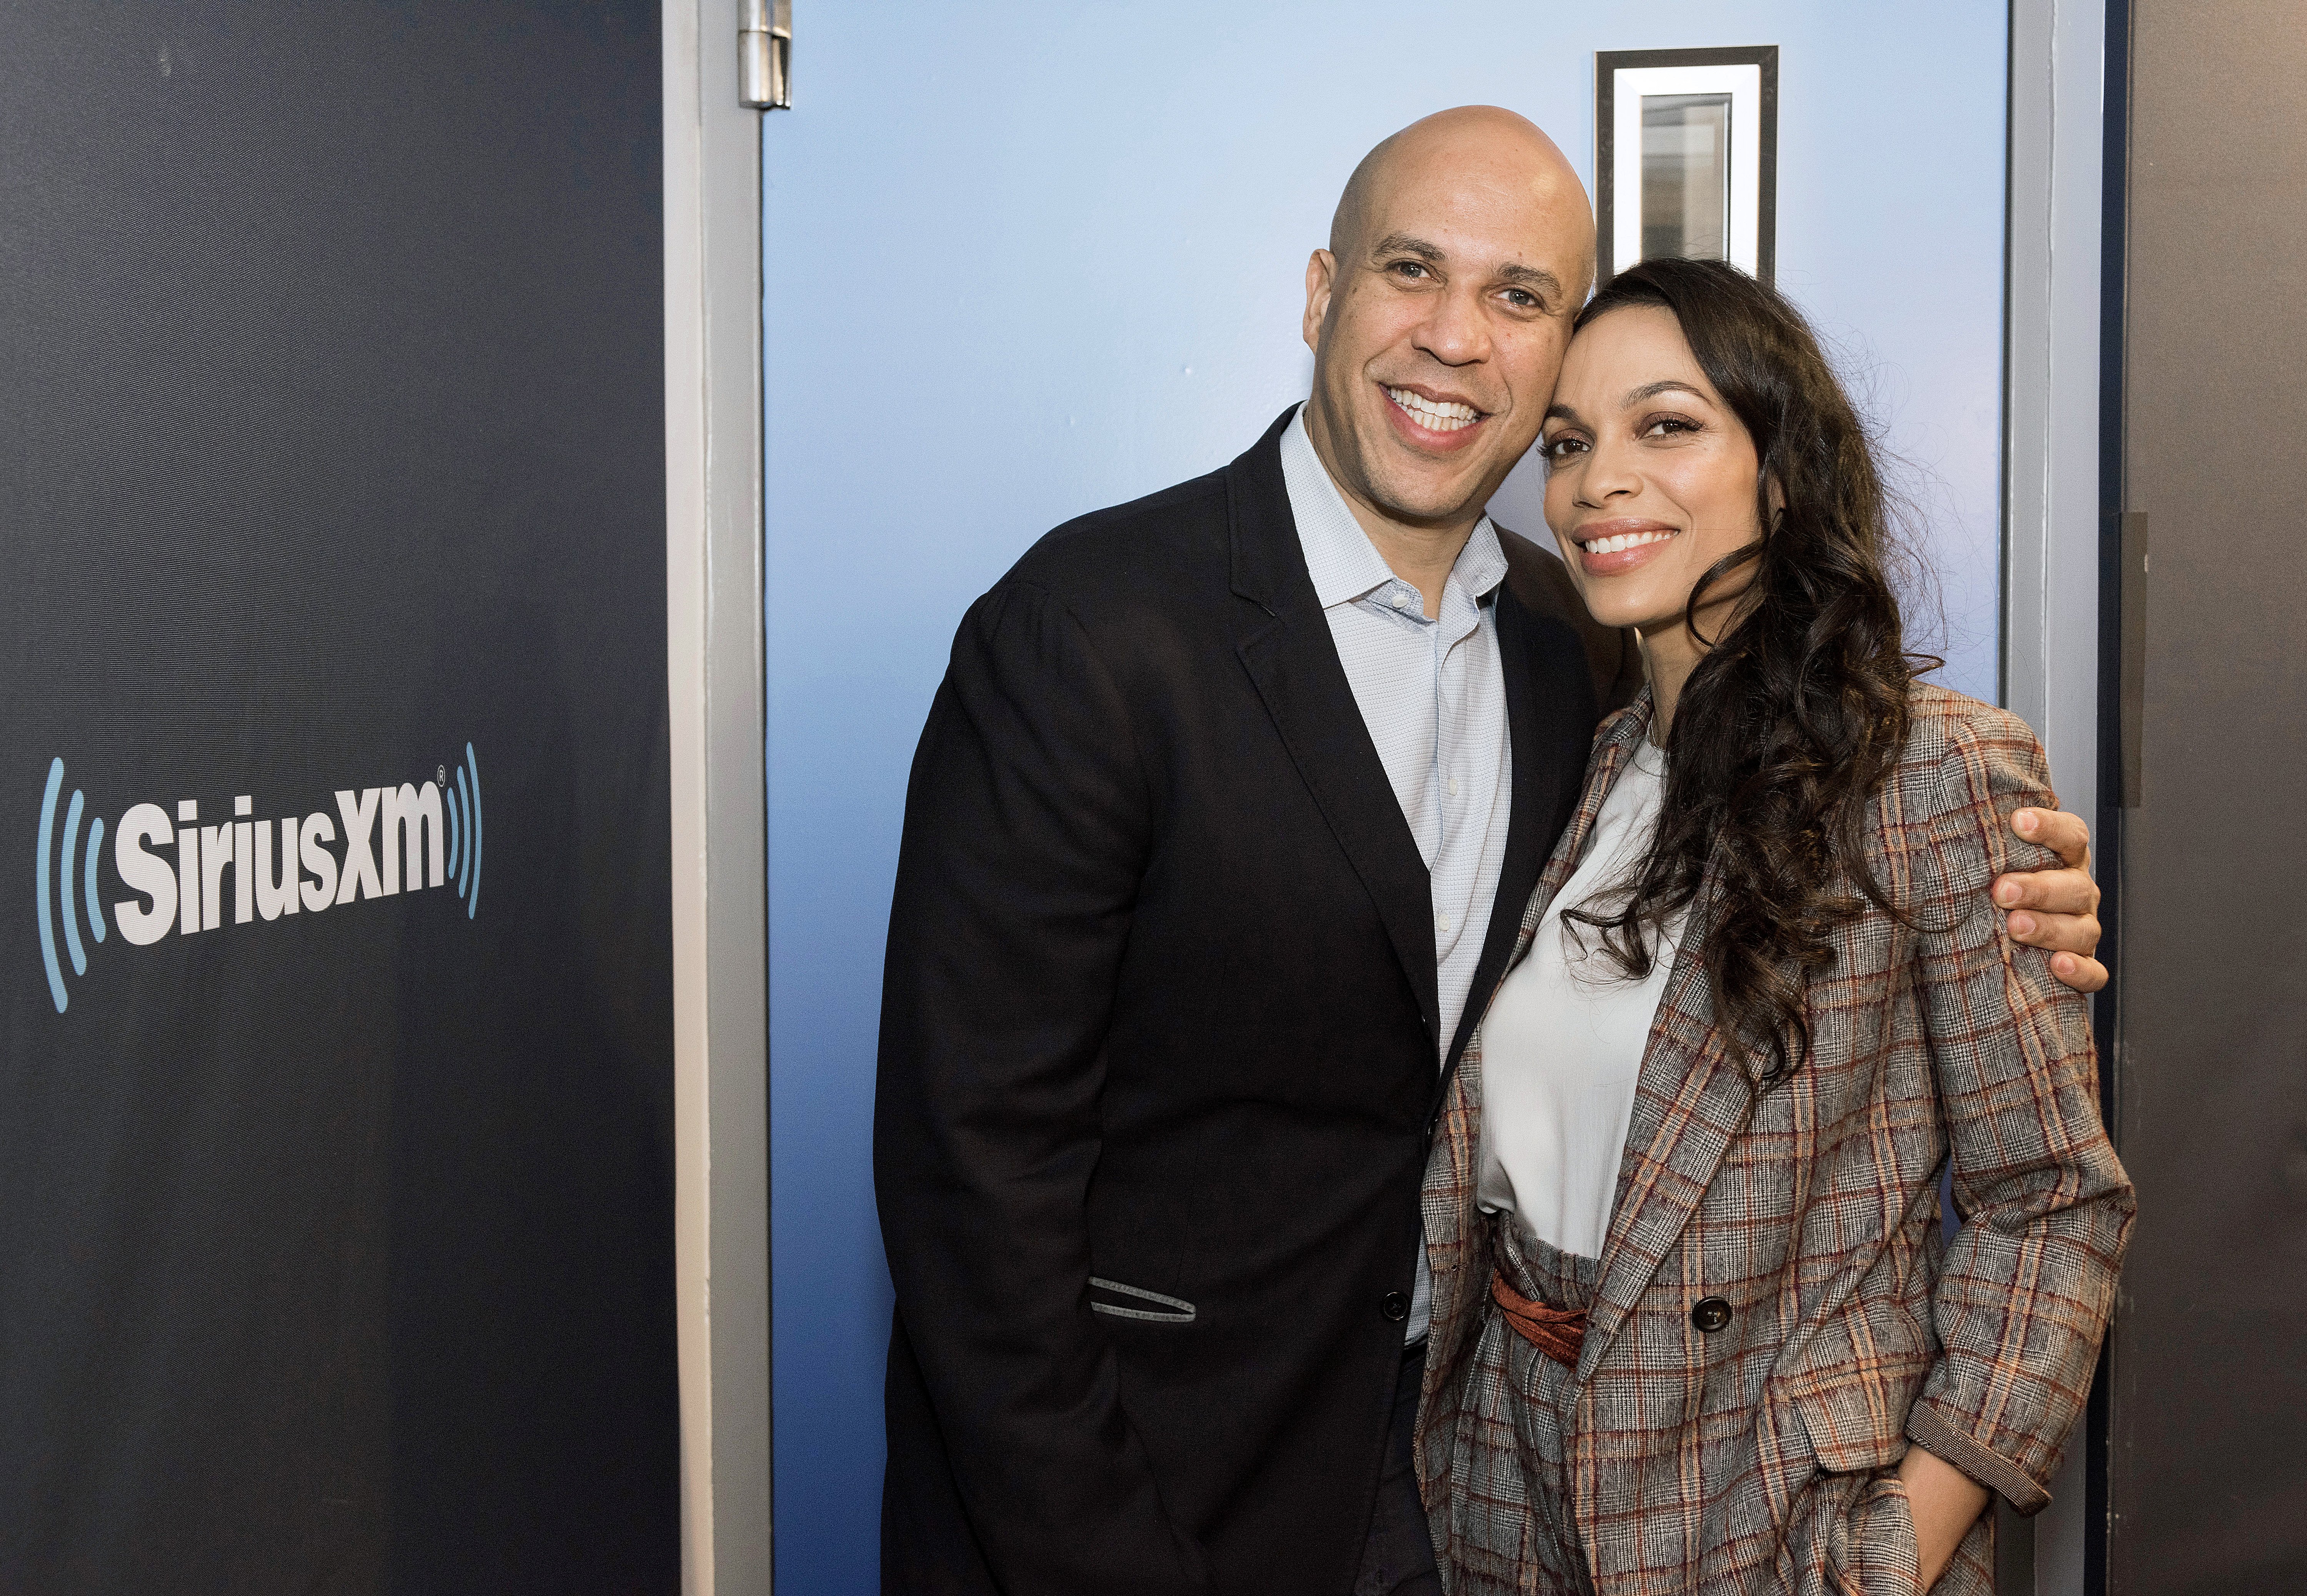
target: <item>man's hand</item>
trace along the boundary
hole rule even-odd
[[[2089,834],[2083,820],[2064,811],[2023,808],[2014,812],[2008,824],[2021,839],[2049,848],[2062,858],[2067,868],[2031,873],[2011,873],[1997,877],[1991,889],[1994,903],[2005,911],[2009,930],[2014,941],[2054,951],[2049,965],[2055,978],[2080,993],[2095,993],[2107,984],[2108,971],[2092,956],[2102,935],[2096,911],[2101,895],[2089,873]]]

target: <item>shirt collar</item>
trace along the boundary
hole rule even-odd
[[[1394,580],[1394,573],[1361,528],[1310,441],[1303,404],[1279,441],[1287,495],[1317,601],[1325,610],[1360,599]],[[1453,567],[1451,580],[1478,602],[1489,593],[1506,575],[1507,562],[1489,517],[1484,515]]]

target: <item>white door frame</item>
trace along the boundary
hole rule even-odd
[[[760,114],[739,104],[739,0],[666,0],[663,12],[666,484],[674,1011],[674,1187],[683,1588],[689,1596],[766,1596],[771,1583],[767,1008]]]
[[[2013,0],[2011,11],[2006,342],[2003,702],[2036,730],[2047,749],[2061,807],[2095,821],[2098,811],[2098,653],[2104,141],[2105,136],[2106,0]],[[2047,1508],[2031,1522],[2003,1515],[2003,1529],[2031,1539],[2036,1596],[2084,1596],[2087,1535],[2085,1437],[2080,1423]]]

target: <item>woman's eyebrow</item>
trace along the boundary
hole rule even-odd
[[[1575,408],[1565,403],[1557,401],[1551,404],[1546,413],[1544,419],[1549,421],[1559,419],[1575,424],[1583,424]]]
[[[1688,382],[1680,380],[1668,379],[1644,385],[1629,391],[1621,403],[1623,407],[1630,407],[1663,393],[1678,390],[1704,402],[1711,403],[1706,395]]]

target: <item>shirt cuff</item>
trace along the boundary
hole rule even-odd
[[[2050,1494],[2012,1463],[1946,1421],[1934,1408],[1918,1401],[1909,1412],[1906,1430],[1908,1438],[1976,1481],[2003,1497],[2020,1516],[2033,1516],[2050,1503]]]

